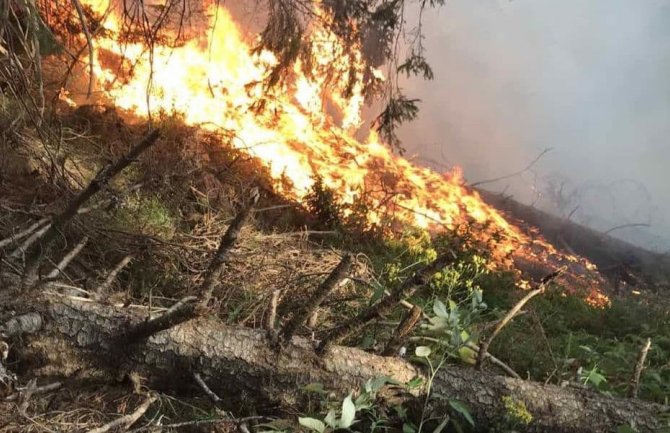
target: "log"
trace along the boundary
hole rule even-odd
[[[13,334],[20,359],[26,359],[34,367],[37,360],[43,360],[39,372],[43,374],[65,376],[86,371],[99,376],[118,377],[119,368],[138,372],[149,379],[153,386],[174,391],[197,390],[193,377],[196,372],[216,394],[232,399],[243,398],[248,405],[251,400],[259,411],[300,406],[302,400],[298,390],[306,384],[320,382],[327,389],[345,395],[370,378],[387,376],[404,383],[417,376],[426,377],[422,369],[400,358],[380,357],[355,348],[333,346],[321,357],[317,356],[311,341],[296,336],[279,353],[269,345],[265,331],[225,325],[217,321],[200,317],[160,332],[134,344],[118,344],[119,338],[129,326],[137,326],[145,320],[146,310],[134,308],[117,308],[88,300],[44,292],[31,306],[41,317],[41,321],[30,320],[32,335],[23,335],[15,328]],[[466,403],[471,409],[478,431],[486,431],[497,424],[506,413],[502,397],[509,396],[525,405],[534,418],[525,431],[566,433],[609,432],[621,425],[634,425],[638,432],[656,431],[661,425],[657,415],[668,412],[668,407],[632,399],[613,398],[583,388],[561,387],[503,377],[462,367],[449,365],[438,373],[433,384],[435,392]],[[449,409],[448,401],[434,398],[431,409],[444,415]],[[419,390],[401,397],[410,400],[421,398]],[[41,329],[36,333],[36,322],[41,323]]]

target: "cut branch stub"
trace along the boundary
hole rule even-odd
[[[226,231],[222,238],[219,246],[203,278],[200,291],[202,298],[201,302],[203,306],[207,306],[212,296],[218,277],[222,270],[230,252],[235,244],[243,226],[247,222],[254,204],[252,204],[243,208],[235,217]]]
[[[198,298],[193,296],[187,296],[175,304],[159,316],[134,326],[121,334],[118,338],[119,342],[126,343],[133,343],[142,341],[161,331],[166,330],[196,317],[198,314],[196,303]]]
[[[403,319],[395,330],[391,338],[386,345],[382,353],[382,356],[391,356],[396,355],[401,347],[406,341],[409,336],[416,328],[422,317],[423,310],[419,306],[414,306],[410,311],[405,314]]]
[[[102,169],[88,185],[87,187],[71,200],[63,211],[54,217],[51,224],[42,238],[42,242],[34,244],[29,248],[26,254],[26,266],[22,283],[23,287],[33,287],[38,277],[38,271],[44,251],[48,251],[56,237],[72,219],[89,199],[103,188],[119,173],[135,160],[141,154],[155,143],[160,136],[159,130],[153,130],[130,150],[127,154],[112,164]]]
[[[340,327],[335,329],[326,335],[318,347],[318,352],[323,353],[332,344],[337,344],[354,333],[359,331],[379,316],[388,312],[395,306],[401,302],[403,297],[411,296],[417,289],[427,284],[434,275],[456,259],[454,252],[449,251],[418,271],[410,278],[384,298],[355,317],[351,319]]]
[[[281,335],[282,341],[289,341],[300,326],[306,323],[309,318],[322,303],[329,294],[346,278],[351,268],[352,262],[352,256],[349,254],[345,254],[339,263],[322,283],[315,292],[302,310],[296,312],[290,321],[283,328]]]
[[[109,273],[103,282],[96,288],[95,292],[95,296],[98,301],[102,300],[105,294],[111,286],[119,273],[132,261],[132,256],[125,256]]]

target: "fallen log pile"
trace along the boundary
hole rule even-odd
[[[279,351],[273,348],[265,331],[227,326],[217,321],[199,318],[157,333],[142,342],[118,345],[116,337],[132,326],[145,323],[146,311],[108,306],[85,299],[77,299],[53,293],[41,295],[30,316],[25,316],[21,326],[4,326],[5,338],[22,339],[20,358],[42,361],[38,372],[51,376],[65,376],[85,372],[93,376],[138,372],[154,386],[175,391],[194,388],[193,375],[197,373],[213,391],[233,405],[241,400],[275,412],[279,408],[300,406],[299,388],[318,381],[327,389],[346,395],[372,377],[388,376],[404,384],[415,377],[426,377],[423,370],[400,358],[376,356],[355,348],[333,346],[322,356],[317,355],[312,341],[297,336]],[[527,431],[578,432],[609,432],[622,425],[634,425],[637,431],[656,431],[660,426],[659,415],[668,411],[667,407],[636,400],[609,397],[586,389],[548,385],[494,375],[469,368],[449,366],[438,373],[433,386],[433,391],[464,402],[471,408],[478,430],[486,431],[506,415],[503,397],[507,396],[525,404],[533,419]],[[448,409],[446,401],[432,400],[432,411],[446,413]],[[406,394],[403,399],[415,399],[421,396]]]

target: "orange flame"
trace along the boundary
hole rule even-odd
[[[295,66],[291,83],[271,99],[263,112],[259,113],[251,108],[264,95],[261,86],[249,84],[262,82],[277,59],[270,51],[254,54],[228,11],[222,6],[210,6],[208,13],[210,17],[209,28],[176,48],[156,43],[151,54],[145,44],[130,42],[120,43],[117,39],[121,26],[120,18],[112,12],[104,24],[107,32],[96,38],[98,55],[94,62],[97,85],[116,106],[140,115],[158,111],[179,113],[186,123],[208,129],[234,131],[233,145],[256,157],[268,167],[274,180],[289,179],[293,187],[286,194],[297,200],[305,197],[314,183],[316,174],[321,177],[325,185],[337,192],[342,203],[353,203],[363,191],[380,209],[367,215],[370,224],[379,223],[388,211],[398,221],[427,229],[450,228],[473,221],[503,233],[505,238],[498,243],[500,258],[523,245],[540,244],[546,255],[557,253],[552,246],[542,241],[532,241],[481,199],[477,193],[466,188],[459,169],[444,175],[416,165],[395,154],[371,132],[365,143],[353,137],[361,124],[363,66],[360,52],[346,50],[335,36],[317,25],[311,29],[312,46],[319,52],[314,72],[309,77],[301,73],[300,64]],[[132,73],[99,61],[103,54],[109,54],[132,66]],[[109,8],[109,0],[84,0],[84,4],[101,14]],[[342,73],[333,79],[317,72],[326,66],[335,67]],[[378,182],[384,182],[396,192],[390,200],[380,190]],[[346,88],[352,73],[356,75],[352,95],[345,97],[342,89]],[[324,107],[326,101],[340,112],[336,116],[328,116]]]

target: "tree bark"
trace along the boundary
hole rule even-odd
[[[197,373],[215,393],[231,400],[241,399],[265,410],[301,405],[299,390],[308,383],[319,382],[327,389],[345,395],[370,378],[387,376],[404,383],[417,376],[426,377],[421,369],[401,359],[376,356],[354,348],[334,346],[321,357],[316,355],[312,341],[296,337],[280,352],[271,348],[264,330],[227,326],[217,321],[199,318],[160,332],[134,344],[123,344],[119,338],[129,326],[137,326],[146,319],[146,310],[116,308],[91,301],[44,293],[33,305],[42,321],[29,320],[32,335],[23,335],[15,347],[24,347],[19,357],[34,363],[42,359],[42,366],[32,365],[36,373],[65,376],[86,371],[96,375],[135,371],[149,379],[153,386],[178,391],[198,389],[192,377]],[[436,377],[432,387],[435,392],[465,402],[471,409],[478,431],[487,431],[506,415],[502,397],[507,396],[525,404],[534,419],[525,431],[566,433],[611,432],[621,425],[633,425],[639,432],[656,431],[661,425],[657,415],[669,411],[667,407],[636,400],[615,398],[578,388],[565,388],[498,376],[468,368],[447,365]],[[449,407],[448,401],[434,399],[432,410],[445,413]],[[18,339],[21,329],[15,324],[11,333],[0,327],[0,333]],[[421,396],[408,394],[401,398],[412,400]],[[35,333],[35,322],[41,322],[41,329]]]

